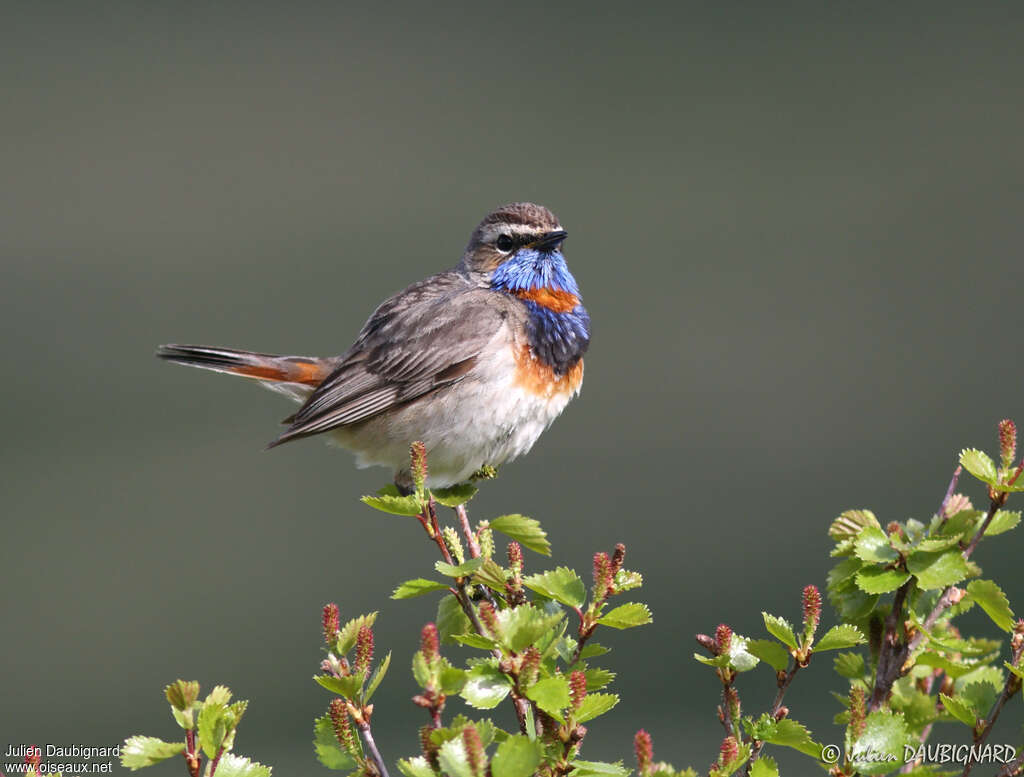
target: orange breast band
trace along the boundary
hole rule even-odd
[[[556,313],[563,313],[572,311],[579,303],[579,297],[569,292],[544,288],[517,291],[515,295],[521,299],[532,301]]]

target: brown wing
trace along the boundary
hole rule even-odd
[[[340,363],[314,392],[296,414],[287,420],[291,425],[271,446],[361,421],[460,380],[473,367],[480,352],[495,338],[509,314],[507,302],[494,292],[473,286],[463,277],[453,272],[438,275],[416,284],[382,303],[363,327],[356,342],[342,358]]]

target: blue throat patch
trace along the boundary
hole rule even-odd
[[[557,376],[565,375],[581,359],[588,347],[590,339],[590,318],[582,304],[577,304],[571,311],[557,312],[531,299],[523,299],[528,312],[528,339],[534,355],[542,362],[552,368]],[[495,269],[491,281],[492,288],[512,295],[542,289],[567,293],[580,298],[579,287],[569,270],[561,251],[544,252],[522,247],[512,257]]]

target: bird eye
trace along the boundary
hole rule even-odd
[[[514,242],[511,236],[507,234],[501,234],[496,241],[496,247],[503,252],[509,252],[514,246]]]

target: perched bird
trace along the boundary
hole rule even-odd
[[[248,377],[303,403],[296,413],[283,421],[289,426],[270,446],[326,432],[335,443],[354,452],[360,467],[380,465],[392,468],[399,489],[410,490],[409,447],[417,439],[425,444],[429,465],[427,486],[437,488],[463,482],[485,466],[497,467],[527,452],[582,386],[584,354],[590,341],[590,319],[561,250],[567,234],[549,209],[530,203],[512,203],[487,215],[473,232],[460,262],[453,268],[412,285],[378,305],[352,345],[341,357],[278,356],[230,349],[183,345],[160,345],[156,355],[168,361]]]

